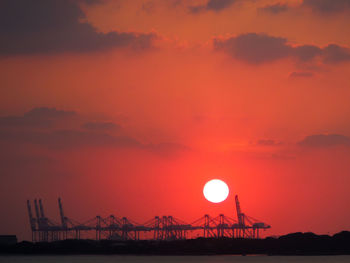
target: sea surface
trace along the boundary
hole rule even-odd
[[[74,263],[93,263],[97,262],[106,263],[152,263],[218,263],[275,263],[298,263],[329,263],[350,263],[350,256],[120,256],[116,255],[106,256],[101,255],[97,256],[85,255],[75,255],[73,256],[0,256],[0,262],[3,263],[11,262],[20,263],[55,263],[59,262]]]

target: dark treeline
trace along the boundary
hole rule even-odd
[[[104,240],[100,241],[88,240],[67,240],[48,243],[33,243],[25,241],[9,246],[4,246],[0,247],[0,253],[5,254],[118,254],[151,255],[203,255],[236,254],[245,255],[254,254],[277,255],[350,255],[350,232],[344,231],[331,236],[325,235],[316,235],[312,233],[295,233],[282,236],[278,238],[268,237],[264,239],[235,239],[225,238],[219,239],[209,238],[207,239],[201,238],[185,240],[163,241],[153,241],[149,240],[139,241],[118,241]]]

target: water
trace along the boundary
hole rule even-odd
[[[205,263],[282,263],[329,263],[350,263],[350,256],[274,256],[120,256],[116,255],[106,256],[78,255],[74,256],[0,256],[0,262],[5,263],[9,262],[14,263],[56,263],[60,262],[73,263],[129,263]]]

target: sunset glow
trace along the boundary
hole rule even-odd
[[[25,201],[34,198],[45,200],[45,216],[57,218],[57,197],[64,199],[64,215],[82,223],[93,217],[115,215],[142,223],[156,216],[172,215],[188,223],[207,214],[214,216],[221,214],[237,219],[233,195],[238,194],[245,214],[260,219],[272,227],[260,235],[280,235],[293,232],[335,233],[350,228],[350,5],[347,0],[83,0],[0,0],[0,212],[0,234],[18,234],[19,239],[31,239]],[[203,185],[214,178],[219,178],[229,187],[215,188],[203,196]]]

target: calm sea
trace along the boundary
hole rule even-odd
[[[296,262],[301,263],[305,262],[310,263],[350,263],[350,256],[306,256],[308,257],[300,256],[114,256],[116,255],[106,256],[76,255],[78,256],[0,256],[0,262],[3,263],[9,262],[26,263],[54,263],[58,262],[77,263],[93,263],[97,262],[106,263],[151,263],[207,263],[258,263],[280,263],[292,263]]]

